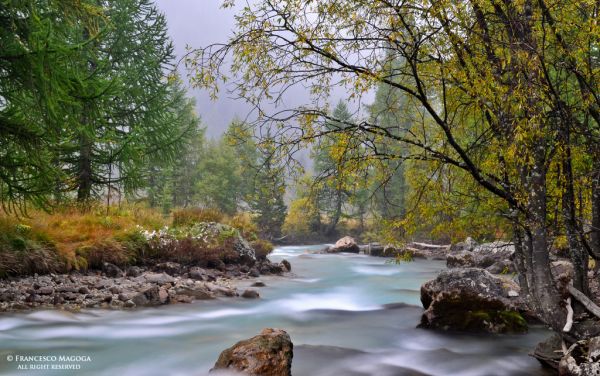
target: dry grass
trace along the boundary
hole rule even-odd
[[[235,263],[239,255],[233,251],[233,247],[228,238],[219,239],[215,244],[202,244],[192,237],[180,239],[166,247],[154,247],[140,231],[138,226],[149,231],[163,229],[171,220],[162,216],[159,211],[133,205],[108,209],[100,204],[83,210],[75,206],[57,208],[53,213],[30,210],[26,218],[20,218],[0,213],[0,277],[50,273],[51,272],[63,273],[72,270],[100,269],[105,262],[121,266],[169,261],[173,261],[185,264],[213,267],[223,263]],[[256,228],[249,214],[241,214],[231,217],[226,217],[214,210],[195,209],[181,209],[174,212],[173,223],[176,227],[184,228],[196,222],[219,222],[227,224],[236,229],[247,239],[253,240],[259,257],[265,257],[272,249],[271,243],[258,241],[256,237]]]
[[[101,266],[104,261],[123,265],[133,256],[130,248],[123,242],[138,225],[148,229],[157,229],[164,226],[169,221],[156,211],[137,206],[112,207],[108,210],[98,204],[83,211],[77,207],[72,206],[58,208],[51,213],[40,211],[29,211],[27,218],[17,218],[6,215],[0,217],[1,222],[5,224],[0,230],[5,236],[4,242],[0,238],[0,244],[8,244],[22,240],[26,243],[37,241],[38,246],[28,246],[27,255],[35,260],[29,268],[21,268],[21,270],[35,270],[37,265],[52,264],[41,269],[54,269],[51,259],[56,259],[65,264],[63,268],[67,270]],[[11,255],[5,256],[4,265],[0,265],[0,271],[10,269],[8,260],[15,257]],[[25,240],[19,233],[18,228],[27,228],[28,234]],[[48,248],[56,254],[49,253]],[[20,274],[12,272],[4,274]],[[45,253],[40,255],[42,248]]]
[[[173,225],[174,227],[191,225],[195,223],[204,222],[220,222],[224,219],[224,215],[217,210],[208,208],[203,208],[196,207],[192,208],[184,208],[173,211]]]
[[[267,256],[272,252],[274,248],[273,244],[268,241],[260,239],[258,239],[251,242],[251,246],[254,248],[256,257],[259,260],[266,260]]]
[[[0,277],[39,273],[44,274],[54,272],[60,272],[65,270],[66,266],[65,260],[60,256],[53,242],[49,240],[45,234],[36,231],[31,227],[22,223],[15,218],[7,217],[0,217]]]

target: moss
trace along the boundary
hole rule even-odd
[[[501,301],[489,300],[483,299],[477,295],[463,294],[448,292],[445,296],[433,303],[433,318],[431,322],[426,321],[422,322],[422,326],[447,330],[452,330],[472,332],[513,333],[522,333],[527,331],[527,323],[520,313],[511,310],[507,310],[505,306]]]

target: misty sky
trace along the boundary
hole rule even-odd
[[[234,10],[220,8],[221,0],[156,0],[157,6],[166,14],[170,35],[174,42],[178,59],[185,53],[187,45],[196,48],[217,42],[224,42],[232,33],[234,26]],[[222,93],[217,101],[212,101],[205,91],[189,88],[188,92],[196,98],[198,114],[202,117],[203,124],[207,126],[208,136],[220,135],[235,116],[243,117],[249,112],[246,104],[240,101],[235,101],[227,98],[226,94]],[[187,84],[187,76],[183,79]]]
[[[235,9],[220,9],[221,0],[156,0],[157,7],[166,14],[171,37],[174,42],[178,58],[185,54],[186,46],[197,48],[219,42],[224,42],[232,35],[235,24]],[[196,89],[188,88],[189,93],[195,97],[197,102],[197,112],[202,117],[203,123],[207,128],[208,135],[212,137],[220,135],[235,117],[244,119],[249,112],[249,106],[242,101],[228,98],[227,93],[221,92],[218,101],[212,101],[206,92]],[[300,87],[296,87],[288,95],[282,107],[294,107],[308,101],[308,94]],[[346,95],[341,90],[334,90],[331,103],[335,103]],[[358,108],[356,104],[349,104],[349,108]],[[187,77],[183,78],[187,84]]]

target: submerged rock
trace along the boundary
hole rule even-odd
[[[228,370],[240,372],[245,375],[266,376],[291,376],[291,370],[293,354],[293,345],[289,336],[284,330],[267,328],[258,335],[249,339],[240,341],[231,347],[223,351],[220,355],[211,372],[218,370]]]
[[[562,357],[562,339],[559,334],[554,334],[542,342],[537,344],[534,350],[530,355],[534,357],[543,364],[552,368],[558,369],[559,363]]]
[[[341,252],[350,253],[359,253],[360,249],[355,239],[349,236],[345,236],[337,241],[334,246],[328,248],[326,253],[343,253]]]
[[[259,294],[256,290],[250,289],[248,289],[244,291],[241,296],[244,298],[249,299],[257,299],[261,296]]]
[[[437,278],[424,284],[421,288],[421,301],[425,309],[419,327],[446,330],[499,333],[519,333],[527,331],[527,323],[518,311],[519,298],[511,298],[509,292],[514,290],[514,285],[506,286],[504,281],[495,277],[485,270],[476,268],[449,269],[440,273]]]

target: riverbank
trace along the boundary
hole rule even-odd
[[[106,264],[104,270],[89,271],[81,273],[38,275],[0,280],[0,312],[40,309],[57,309],[76,311],[87,308],[118,309],[125,309],[183,303],[190,303],[196,300],[210,300],[222,297],[259,297],[250,290],[242,291],[237,289],[241,281],[250,281],[263,275],[280,275],[288,271],[289,264],[283,263],[274,264],[265,259],[250,267],[246,265],[224,265],[222,270],[183,266],[177,263],[169,262],[156,264],[151,268],[132,266],[124,270],[112,264]]]

